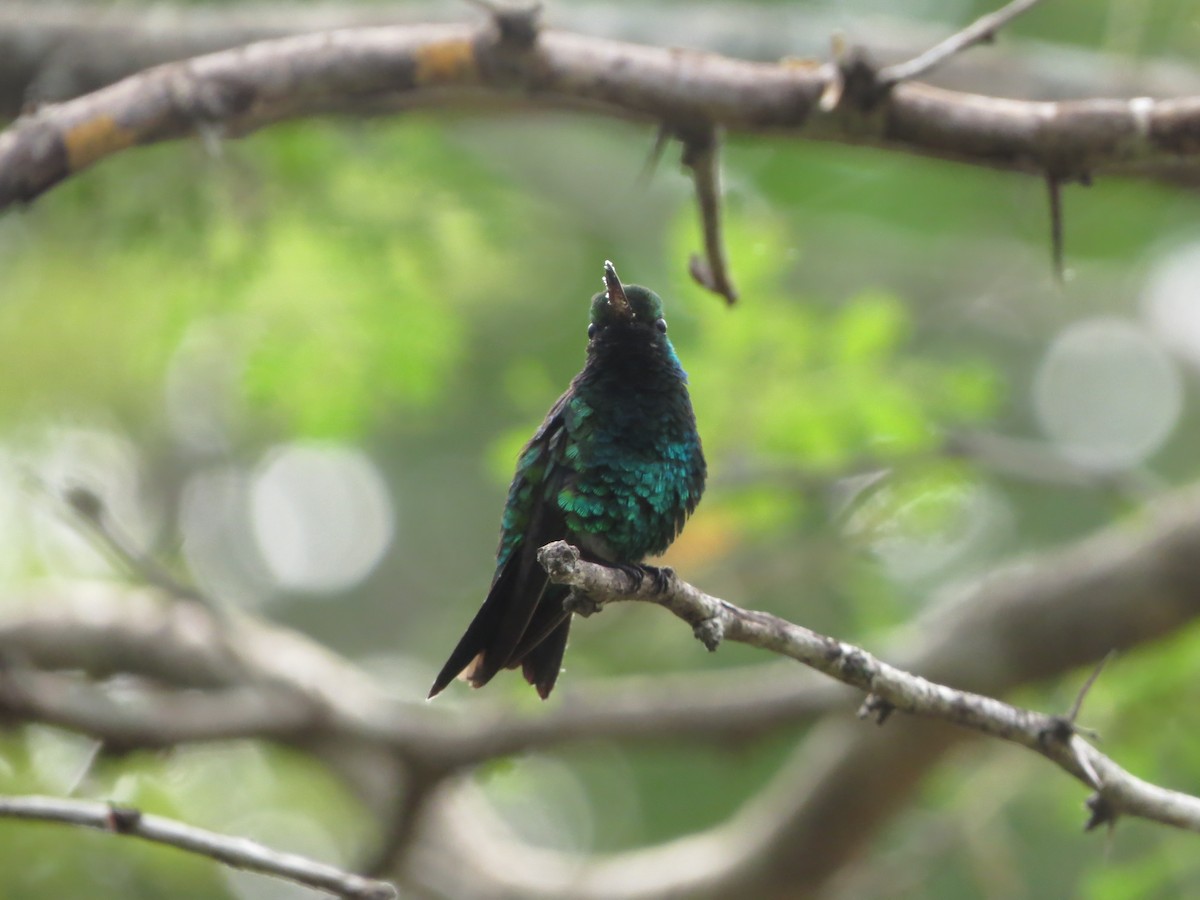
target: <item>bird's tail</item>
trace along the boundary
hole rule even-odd
[[[526,678],[545,700],[558,678],[571,621],[562,606],[569,589],[556,585],[550,585],[540,565],[520,548],[512,553],[498,574],[484,602],[438,675],[428,696],[433,698],[460,674],[474,687],[482,687],[502,668],[521,667]]]

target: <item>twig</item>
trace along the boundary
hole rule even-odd
[[[901,82],[924,76],[956,55],[977,44],[989,42],[994,39],[996,32],[1011,21],[1037,4],[1041,0],[1014,0],[1005,7],[983,16],[965,28],[912,59],[882,69],[878,75],[878,82],[882,87],[889,88]]]
[[[213,598],[179,580],[154,558],[136,547],[131,539],[123,533],[109,513],[105,500],[88,487],[77,484],[69,486],[60,494],[36,476],[30,476],[29,481],[50,498],[59,501],[72,515],[72,520],[106,552],[124,566],[129,573],[173,598],[197,603],[209,610],[219,620],[223,620],[225,611]]]
[[[1051,235],[1051,255],[1052,267],[1056,280],[1060,285],[1065,283],[1064,252],[1064,230],[1062,204],[1062,178],[1052,173],[1047,173],[1045,179],[1048,195]]]
[[[0,818],[8,818],[69,824],[143,839],[207,857],[233,867],[269,875],[356,900],[391,900],[399,895],[393,885],[384,882],[365,878],[296,854],[277,851],[245,838],[226,836],[158,816],[146,814],[137,809],[92,801],[68,800],[38,796],[0,797]]]
[[[1080,689],[1071,707],[1066,716],[1067,721],[1074,727],[1078,728],[1077,720],[1083,704],[1087,696],[1097,681],[1104,668],[1116,655],[1115,650],[1110,650],[1096,665]]]
[[[656,131],[655,139],[637,180],[638,187],[643,188],[649,183],[654,174],[671,137],[671,130],[666,124],[661,124]]]
[[[705,248],[704,259],[694,253],[689,259],[689,270],[694,280],[705,288],[722,296],[731,305],[736,302],[738,294],[729,276],[721,227],[721,206],[717,131],[713,126],[684,135],[683,165],[691,170],[701,219]]]
[[[943,720],[992,736],[1017,743],[1043,755],[1089,786],[1101,790],[1116,812],[1141,817],[1189,830],[1200,831],[1200,799],[1141,781],[1072,733],[1066,741],[1045,741],[1046,734],[1058,727],[1056,718],[1025,710],[992,698],[938,684],[884,663],[863,649],[817,633],[767,613],[744,609],[705,593],[669,573],[666,589],[658,594],[650,578],[632,589],[624,572],[582,560],[576,548],[560,540],[542,547],[537,557],[553,581],[587,593],[598,603],[626,600],[648,601],[662,606],[690,624],[711,650],[714,635],[789,657],[867,693],[864,710],[885,716],[892,710]]]

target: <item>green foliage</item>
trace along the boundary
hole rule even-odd
[[[738,261],[737,276],[744,298],[740,307],[730,311],[679,283],[676,289],[698,307],[676,342],[691,374],[692,391],[708,453],[719,461],[734,457],[814,476],[831,476],[869,464],[884,465],[932,450],[948,428],[982,420],[995,411],[1001,398],[997,379],[984,361],[961,352],[946,360],[929,357],[914,339],[914,318],[901,298],[877,288],[867,288],[843,300],[806,296],[800,264],[803,254],[779,217],[738,215],[728,224],[731,256]],[[805,499],[768,485],[749,486],[728,499],[729,507],[752,533],[763,534],[803,520]],[[690,215],[681,216],[676,255],[683,258],[693,225]]]

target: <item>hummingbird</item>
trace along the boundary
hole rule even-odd
[[[428,696],[434,697],[459,675],[476,688],[485,685],[503,668],[521,668],[525,678],[546,700],[559,675],[573,614],[563,606],[571,589],[551,583],[536,558],[539,547],[559,539],[575,544],[584,559],[621,568],[640,582],[646,575],[659,579],[662,573],[641,560],[665,552],[699,502],[705,485],[706,466],[683,368],[669,339],[661,298],[646,287],[622,284],[611,261],[604,262],[604,290],[591,298],[586,361],[520,454],[503,511],[495,571],[487,597],[437,677]]]

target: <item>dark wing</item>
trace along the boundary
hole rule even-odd
[[[461,672],[474,688],[486,684],[500,669],[524,664],[525,675],[546,697],[556,680],[569,625],[561,604],[567,590],[548,585],[546,574],[535,558],[540,546],[567,535],[562,514],[557,505],[557,494],[571,473],[565,464],[564,415],[571,396],[570,389],[559,398],[523,452],[509,494],[504,515],[499,556],[502,561],[486,599],[434,682],[429,697],[437,695]],[[558,644],[556,654],[546,650],[535,653],[548,635]]]

